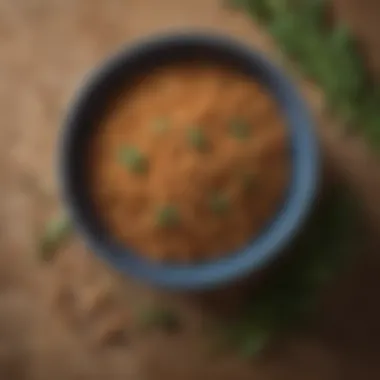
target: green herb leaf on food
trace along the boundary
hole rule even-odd
[[[187,136],[189,144],[197,150],[200,151],[204,151],[207,147],[207,140],[202,129],[195,127],[191,127],[187,132]]]
[[[177,209],[174,205],[166,205],[159,207],[156,214],[156,221],[158,226],[167,228],[174,227],[178,224],[180,220],[179,213]]]
[[[250,135],[250,127],[248,123],[241,119],[234,119],[230,121],[229,127],[229,131],[232,136],[239,140],[246,140]]]
[[[160,118],[153,121],[153,129],[156,134],[161,135],[165,133],[169,130],[170,126],[170,123],[168,119],[164,118]]]
[[[242,178],[241,178],[244,190],[248,191],[252,190],[257,183],[257,176],[255,173],[251,173],[245,172],[242,174]]]
[[[119,150],[119,154],[118,156],[120,163],[127,167],[131,172],[138,174],[144,174],[147,170],[148,166],[148,162],[146,158],[140,151],[138,148],[131,146],[124,146]]]
[[[216,192],[211,196],[210,201],[210,207],[213,212],[218,215],[222,215],[226,213],[228,211],[229,207],[229,200],[227,195],[220,192]]]

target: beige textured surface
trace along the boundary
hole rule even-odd
[[[208,379],[321,380],[380,379],[378,342],[380,337],[380,311],[376,304],[379,289],[379,259],[370,255],[361,257],[363,263],[355,268],[330,293],[315,331],[283,343],[266,360],[253,364],[245,363],[234,357],[211,359],[204,353],[204,342],[199,336],[200,313],[198,308],[179,299],[173,300],[183,311],[189,325],[182,335],[166,339],[160,336],[142,337],[131,335],[129,344],[113,347],[107,340],[107,334],[128,328],[131,312],[138,304],[157,297],[166,297],[124,280],[100,263],[77,242],[68,247],[52,266],[44,266],[36,259],[35,242],[44,220],[55,212],[58,198],[53,166],[54,148],[63,111],[86,71],[122,44],[140,36],[175,27],[198,27],[222,30],[268,52],[271,48],[270,41],[257,30],[246,17],[221,10],[216,0],[0,0],[0,263],[0,379],[153,379]],[[375,227],[380,220],[380,175],[377,162],[367,155],[364,145],[336,134],[330,120],[322,119],[321,134],[327,153],[350,180],[364,199]],[[304,89],[318,117],[323,104],[316,91],[309,87]]]

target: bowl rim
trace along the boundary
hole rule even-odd
[[[171,32],[143,38],[132,45],[127,45],[88,74],[78,92],[69,106],[58,143],[58,171],[62,197],[75,227],[83,237],[90,249],[109,264],[123,273],[157,286],[177,290],[205,290],[229,283],[260,271],[275,260],[284,249],[293,239],[309,215],[319,187],[320,166],[319,143],[311,117],[306,104],[285,74],[256,50],[229,36],[212,32],[203,32],[191,31]],[[179,265],[149,262],[128,248],[115,245],[104,236],[95,234],[90,227],[91,222],[81,208],[80,201],[72,188],[71,167],[67,155],[68,148],[75,139],[75,129],[80,127],[76,121],[87,98],[94,92],[101,81],[105,81],[119,62],[133,61],[138,54],[172,46],[184,45],[197,43],[208,46],[215,45],[231,54],[237,54],[253,65],[259,66],[272,82],[272,95],[276,97],[286,114],[292,148],[296,153],[291,162],[294,173],[283,207],[273,218],[269,225],[250,243],[245,247],[227,255],[209,262],[186,265]]]

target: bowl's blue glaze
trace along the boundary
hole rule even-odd
[[[276,258],[290,242],[302,226],[312,206],[318,187],[320,161],[317,140],[307,108],[294,87],[280,71],[254,50],[226,37],[189,32],[149,38],[120,52],[91,75],[69,109],[60,143],[59,165],[63,194],[75,224],[93,251],[114,267],[121,271],[153,284],[176,290],[204,289],[224,284],[258,271]],[[187,60],[193,57],[203,57],[231,65],[255,78],[264,84],[277,101],[287,120],[292,159],[292,169],[291,182],[282,207],[258,237],[248,243],[246,247],[223,258],[204,263],[182,266],[148,262],[131,250],[117,244],[104,231],[95,217],[86,190],[83,155],[86,139],[106,110],[107,103],[112,101],[121,85],[127,83],[139,73],[161,64],[178,60]]]

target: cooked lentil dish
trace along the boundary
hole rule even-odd
[[[90,196],[101,221],[115,239],[149,259],[182,263],[205,260],[224,255],[242,247],[255,237],[271,219],[281,206],[288,185],[290,172],[290,155],[285,124],[276,103],[261,85],[250,78],[229,68],[207,63],[189,63],[162,67],[139,78],[121,93],[89,141],[87,169]]]

